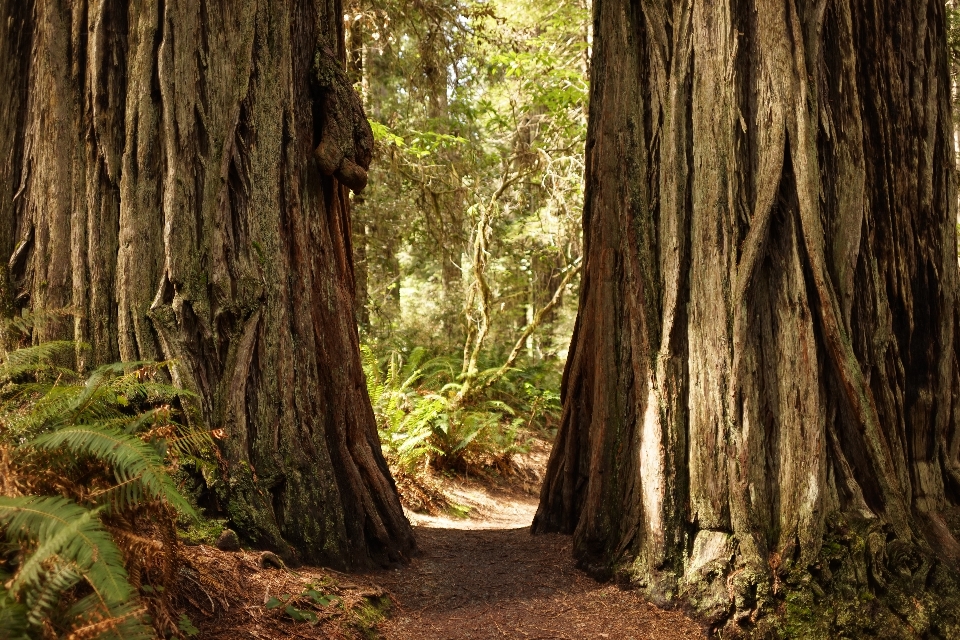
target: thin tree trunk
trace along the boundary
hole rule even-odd
[[[662,600],[683,594],[715,625],[751,622],[770,608],[785,581],[819,563],[824,537],[836,534],[837,514],[856,519],[866,540],[883,529],[887,544],[867,544],[875,561],[895,540],[952,564],[960,558],[960,547],[942,517],[960,498],[956,323],[957,259],[949,83],[942,0],[895,4],[878,0],[784,1],[596,0],[584,220],[585,256],[580,309],[563,383],[563,416],[533,529],[574,533],[576,553],[582,565],[607,576],[618,569]]]
[[[353,249],[353,261],[355,281],[355,311],[357,322],[360,328],[365,330],[370,328],[368,284],[369,266],[367,255],[367,238],[365,201],[362,195],[355,194],[352,201],[351,234]],[[355,18],[350,22],[347,59],[348,80],[355,86],[364,82],[364,32],[362,22]],[[348,7],[348,13],[353,12],[355,16],[360,9],[356,5]]]
[[[25,106],[27,93],[26,72],[28,57],[19,54],[31,47],[30,41],[32,34],[29,28],[30,13],[28,3],[5,2],[0,4],[0,61],[0,86],[5,87],[0,93],[0,255],[13,258],[19,256],[15,252],[18,239],[16,235],[16,206],[23,193],[23,149]],[[12,259],[8,262],[0,261],[0,310],[5,315],[12,314],[14,297],[12,270],[20,270],[20,259]],[[3,335],[3,343],[8,340]]]
[[[7,236],[0,237],[12,260],[14,310],[77,309],[76,321],[48,322],[35,330],[34,340],[71,338],[91,344],[93,361],[175,359],[175,381],[199,394],[199,411],[208,425],[224,427],[224,477],[218,488],[232,523],[254,542],[309,561],[354,569],[401,560],[415,545],[381,452],[360,365],[355,320],[347,184],[361,189],[373,138],[343,71],[343,23],[339,0],[298,1],[293,3],[70,0],[27,2],[0,0],[0,80],[25,91],[2,94],[0,211],[4,228],[30,248],[17,254]],[[23,193],[10,203],[12,183]]]

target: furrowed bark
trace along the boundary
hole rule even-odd
[[[218,491],[230,519],[252,542],[301,560],[354,569],[402,561],[415,545],[382,454],[360,364],[354,305],[347,182],[359,189],[369,167],[372,138],[358,98],[345,78],[342,13],[338,0],[294,3],[61,0],[50,2],[1,2],[0,79],[19,90],[2,94],[0,213],[5,226],[0,245],[11,257],[10,311],[75,309],[77,318],[46,321],[34,331],[33,339],[71,338],[91,344],[91,361],[175,359],[174,381],[199,394],[198,415],[227,434],[220,446],[225,466]],[[327,172],[315,149],[336,148],[338,163]],[[16,238],[29,239],[26,252],[16,253]]]
[[[960,549],[947,521],[960,501],[957,480],[957,257],[950,106],[943,5],[935,0],[897,4],[860,0],[780,1],[596,0],[584,219],[585,257],[579,314],[563,383],[563,420],[548,469],[533,530],[573,532],[579,563],[602,577],[621,573],[660,599],[687,598],[712,625],[744,630],[773,606],[788,582],[819,567],[838,530],[862,532],[882,592],[894,547],[955,567]]]

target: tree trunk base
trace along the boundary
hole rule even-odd
[[[960,638],[960,572],[956,564],[939,557],[924,545],[895,539],[890,526],[877,519],[864,519],[860,514],[833,514],[828,517],[822,548],[814,563],[805,567],[791,564],[791,559],[772,558],[768,573],[753,576],[747,567],[736,565],[736,542],[730,534],[702,531],[697,535],[686,576],[645,570],[647,564],[641,560],[619,568],[615,575],[618,583],[641,588],[655,604],[674,607],[678,599],[715,634],[723,638]],[[581,562],[581,567],[596,578],[609,578],[612,569]],[[954,538],[960,531],[960,507],[946,513]]]

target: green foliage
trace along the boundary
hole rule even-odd
[[[377,418],[381,441],[385,453],[396,464],[408,471],[440,451],[432,442],[436,422],[447,406],[446,398],[438,393],[421,393],[417,383],[425,378],[424,369],[420,367],[426,352],[421,349],[415,350],[405,363],[398,352],[391,353],[384,371],[380,362],[369,346],[361,345],[361,351],[368,390]]]
[[[519,382],[512,376],[503,377],[503,383],[490,389],[488,393],[466,405],[458,403],[458,394],[463,385],[455,379],[461,364],[444,357],[427,359],[425,349],[417,348],[406,358],[397,350],[380,360],[368,344],[361,347],[368,390],[377,419],[383,449],[391,463],[409,473],[432,464],[441,468],[463,469],[492,466],[507,470],[511,455],[527,450],[526,434],[536,427],[535,422],[551,409],[544,398],[552,396],[537,391],[529,381]],[[479,374],[481,379],[496,370],[490,369]],[[522,409],[513,408],[508,399]],[[513,396],[509,391],[522,393]]]
[[[336,596],[322,593],[312,586],[308,586],[304,591],[297,596],[283,594],[278,597],[269,597],[264,605],[267,610],[280,610],[288,617],[295,622],[305,622],[313,626],[319,622],[319,618],[315,612],[341,602],[340,598]]]
[[[192,507],[178,492],[166,470],[164,463],[157,451],[138,438],[127,434],[111,424],[92,424],[88,425],[64,425],[53,432],[39,437],[31,444],[39,450],[55,450],[65,447],[77,455],[90,455],[105,462],[113,467],[118,483],[98,496],[97,501],[112,509],[122,510],[140,502],[146,497],[166,500],[181,512],[192,513]]]
[[[358,77],[377,144],[368,189],[354,202],[356,261],[364,307],[360,315],[365,340],[409,353],[416,344],[442,354],[460,353],[485,321],[488,327],[479,351],[490,365],[502,364],[530,318],[562,287],[560,305],[545,316],[526,341],[523,368],[547,362],[559,375],[574,317],[577,281],[563,282],[565,273],[581,259],[580,218],[582,207],[589,46],[588,3],[556,0],[429,0],[412,4],[393,0],[354,0],[347,5],[348,42],[363,41],[362,77]],[[481,276],[490,292],[489,308],[480,313],[470,296]],[[487,237],[482,265],[477,265],[472,250],[478,235]]]
[[[87,638],[153,638],[156,634],[147,622],[145,604],[128,578],[125,566],[137,545],[134,521],[170,522],[171,507],[192,518],[193,510],[170,478],[167,459],[192,450],[196,443],[208,440],[210,435],[181,427],[172,417],[184,392],[161,381],[165,364],[142,363],[106,365],[84,377],[68,366],[83,348],[73,343],[54,342],[9,352],[0,365],[0,494],[0,531],[7,537],[5,561],[0,563],[0,618],[4,628],[15,630],[13,637],[36,638],[52,630]],[[145,593],[160,593],[164,587],[142,584]]]
[[[194,637],[199,635],[199,631],[186,614],[181,614],[178,621],[178,630],[184,635],[188,637]]]
[[[456,469],[492,467],[508,472],[512,454],[524,449],[530,431],[549,436],[559,415],[559,383],[575,316],[579,269],[582,262],[581,221],[590,46],[589,5],[583,0],[426,0],[412,4],[395,0],[352,0],[345,5],[350,60],[363,62],[350,68],[364,99],[376,142],[368,189],[353,201],[355,262],[361,307],[358,311],[367,377],[384,450],[393,466],[408,474],[431,466]]]
[[[33,548],[31,553],[26,556],[14,576],[5,586],[10,598],[27,605],[9,612],[14,616],[21,612],[26,619],[14,622],[14,627],[40,630],[46,621],[56,621],[60,616],[59,606],[62,595],[83,580],[91,587],[92,593],[67,610],[67,619],[76,619],[87,625],[100,624],[104,630],[99,637],[154,638],[153,630],[144,623],[134,589],[128,582],[122,554],[102,525],[98,517],[100,509],[88,509],[62,497],[25,496],[16,498],[0,497],[0,525],[6,530],[8,539]]]
[[[182,527],[178,530],[178,534],[182,540],[188,544],[195,545],[205,544],[209,546],[214,546],[226,527],[227,523],[227,519],[217,518],[196,518],[182,523]]]
[[[381,637],[377,630],[377,626],[387,617],[391,608],[391,602],[389,597],[385,595],[366,596],[363,601],[351,611],[353,620],[351,625],[366,638],[373,640]]]
[[[960,2],[956,0],[946,0],[945,4],[947,28],[947,53],[949,62],[950,78],[950,85],[954,128],[956,132],[960,117]],[[960,167],[960,154],[955,144],[955,161]],[[960,239],[958,239],[958,251],[960,251]]]
[[[947,0],[946,4],[947,28],[947,35],[948,55],[950,60],[951,72],[951,76],[955,77],[958,72],[958,65],[960,65],[960,7],[958,7],[954,0]]]

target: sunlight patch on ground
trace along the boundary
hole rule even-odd
[[[472,480],[453,480],[445,483],[444,491],[454,506],[446,515],[434,516],[404,511],[413,526],[421,527],[470,530],[487,529],[513,529],[529,527],[536,512],[538,500],[535,494],[499,490]]]

